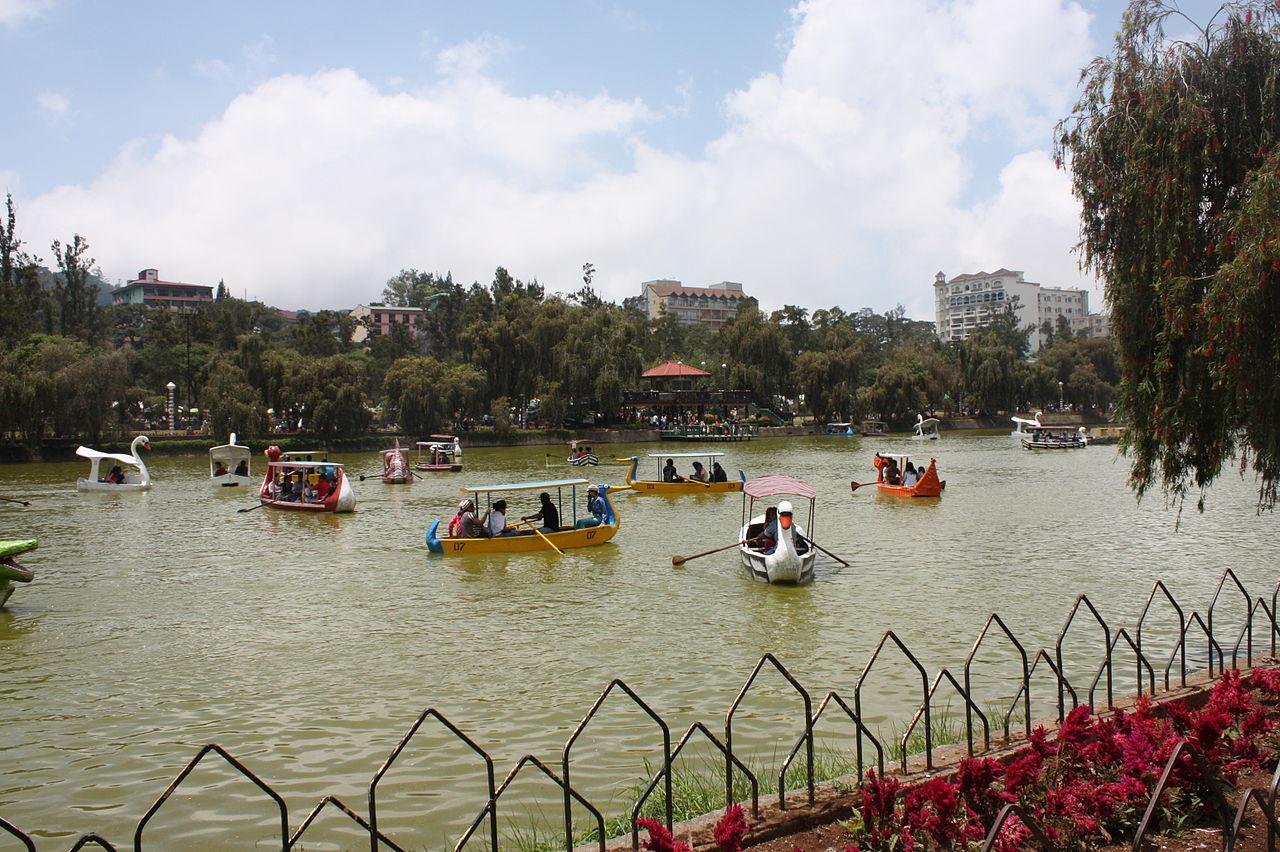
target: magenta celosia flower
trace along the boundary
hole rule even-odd
[[[651,819],[639,819],[636,823],[638,827],[647,831],[649,835],[648,840],[643,844],[643,848],[652,852],[692,852],[691,847],[683,842],[677,841],[661,822]]]
[[[742,806],[735,804],[728,808],[714,828],[713,833],[714,839],[720,852],[740,852],[743,838],[749,829]]]

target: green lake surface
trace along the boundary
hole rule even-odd
[[[39,537],[40,549],[23,561],[38,572],[0,614],[0,815],[38,836],[68,839],[92,830],[126,846],[140,817],[203,744],[217,741],[275,788],[288,803],[291,829],[328,793],[367,814],[368,781],[421,711],[434,706],[494,755],[499,782],[519,757],[530,752],[558,770],[563,743],[609,681],[621,677],[669,723],[673,741],[695,720],[722,734],[726,711],[762,653],[771,652],[819,699],[832,688],[850,700],[870,652],[889,628],[907,643],[931,676],[944,664],[958,674],[987,615],[998,611],[1031,652],[1053,646],[1077,594],[1086,593],[1113,627],[1132,625],[1156,579],[1163,579],[1185,610],[1206,610],[1225,567],[1269,603],[1278,577],[1275,517],[1255,514],[1255,484],[1228,471],[1210,493],[1206,513],[1168,509],[1158,495],[1138,503],[1126,485],[1127,465],[1112,446],[1042,453],[1023,451],[1011,436],[948,437],[939,442],[846,438],[767,439],[719,446],[731,474],[788,473],[813,483],[819,492],[814,538],[851,565],[820,558],[814,584],[790,589],[751,581],[732,550],[672,568],[671,558],[735,542],[743,508],[740,496],[614,496],[623,526],[609,545],[565,552],[465,558],[428,555],[422,536],[430,520],[452,515],[462,485],[576,476],[560,446],[465,450],[461,474],[435,474],[409,487],[355,481],[357,512],[343,516],[235,511],[255,504],[250,494],[210,488],[206,458],[153,458],[151,493],[121,495],[77,494],[78,462],[0,466],[0,495],[32,501],[0,508],[0,538]],[[485,804],[483,765],[429,722],[379,789],[379,825],[406,848],[447,849]],[[271,844],[271,804],[213,759],[196,771],[147,828],[148,843],[159,848],[224,848]],[[630,809],[629,787],[662,759],[655,725],[618,695],[573,747],[572,780],[609,816]],[[803,729],[802,705],[777,674],[765,673],[735,719],[734,746],[772,770]],[[920,702],[920,674],[894,649],[878,662],[863,687],[864,716],[891,740]],[[936,456],[948,490],[939,501],[910,501],[848,486],[875,477],[870,458],[876,449]],[[984,709],[1009,704],[1020,668],[1009,645],[994,637],[975,667],[975,699]],[[554,839],[561,800],[550,783],[529,774],[503,799],[504,831],[519,831],[541,803]],[[1102,655],[1102,630],[1082,611],[1064,646],[1068,679],[1086,688]],[[307,849],[368,847],[334,809],[307,833]],[[1173,645],[1175,616],[1157,606],[1143,636],[1160,671]],[[1240,592],[1227,589],[1215,612],[1215,633],[1229,649],[1245,620]],[[1050,677],[1036,673],[1034,717],[1053,715],[1056,696]],[[833,716],[818,729],[832,746],[850,750],[851,727]],[[694,445],[597,446],[598,455],[693,450]],[[353,476],[379,470],[378,453],[338,457]],[[1115,672],[1117,693],[1133,690],[1133,654],[1123,651]],[[620,485],[624,468],[602,464],[583,475]],[[535,495],[512,496],[511,517],[534,511]],[[1205,666],[1204,640],[1188,648],[1193,666]]]

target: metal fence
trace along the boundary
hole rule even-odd
[[[1269,598],[1252,596],[1230,569],[1223,572],[1205,613],[1184,610],[1162,581],[1155,582],[1133,627],[1113,627],[1086,595],[1077,596],[1052,647],[1030,652],[998,614],[992,613],[977,635],[959,678],[944,667],[932,677],[903,640],[892,629],[884,634],[866,662],[854,687],[852,707],[841,694],[829,690],[814,707],[813,696],[772,653],[761,657],[726,712],[722,739],[700,721],[688,726],[673,748],[669,724],[623,680],[611,680],[565,742],[556,768],[529,754],[521,757],[498,784],[493,757],[437,709],[428,707],[413,723],[369,781],[365,816],[332,795],[323,797],[292,831],[286,801],[271,785],[216,743],[201,748],[141,817],[133,834],[133,849],[143,850],[146,827],[196,768],[211,754],[220,758],[239,775],[249,780],[279,813],[279,847],[286,852],[297,847],[325,808],[331,806],[367,835],[371,850],[404,848],[378,828],[378,788],[425,722],[434,722],[476,756],[477,772],[482,772],[488,793],[473,821],[454,845],[455,852],[479,836],[493,851],[500,848],[498,815],[503,796],[522,772],[535,770],[557,786],[563,805],[563,839],[567,851],[583,840],[575,833],[574,802],[590,813],[593,824],[589,843],[605,849],[605,818],[599,809],[572,785],[573,748],[609,698],[618,695],[651,721],[661,736],[661,752],[652,763],[659,767],[631,809],[631,847],[640,848],[635,821],[660,784],[664,788],[664,822],[672,827],[672,766],[685,747],[697,736],[711,744],[724,762],[726,806],[733,801],[734,772],[742,772],[750,787],[749,808],[758,818],[761,782],[734,749],[734,718],[765,668],[772,668],[803,703],[802,731],[782,764],[775,783],[778,807],[788,808],[787,773],[803,751],[805,784],[801,792],[811,805],[817,796],[814,769],[815,727],[833,705],[853,723],[855,771],[860,778],[869,763],[868,745],[880,773],[885,771],[886,747],[863,721],[863,686],[887,648],[897,648],[920,680],[920,705],[898,741],[901,770],[907,769],[907,745],[917,725],[923,723],[923,761],[929,769],[935,765],[931,724],[943,683],[960,698],[964,708],[965,751],[971,756],[990,749],[992,722],[972,698],[974,660],[990,636],[1003,637],[1018,655],[1020,675],[1009,683],[1014,699],[997,722],[1008,741],[1014,716],[1022,705],[1023,736],[1032,731],[1031,697],[1034,676],[1042,662],[1052,677],[1058,722],[1085,697],[1091,707],[1105,681],[1105,708],[1114,705],[1114,674],[1119,650],[1132,655],[1138,696],[1187,685],[1189,645],[1204,642],[1210,678],[1254,661],[1255,639],[1274,656],[1280,631],[1276,618],[1280,581]],[[1226,848],[1231,849],[1251,803],[1265,816],[1270,850],[1280,829],[1275,812],[1279,767],[1268,790],[1246,790],[1233,822],[1225,792],[1212,786],[1210,800],[1219,810]],[[1089,684],[1073,683],[1065,676],[1063,646],[1078,618],[1087,617],[1100,633],[1098,665]],[[1156,602],[1166,602],[1177,619],[1177,640],[1162,667],[1144,651],[1144,628]],[[1245,622],[1235,637],[1215,635],[1215,616],[1238,593]],[[1043,837],[1035,823],[1010,805],[995,818],[985,847],[990,849],[1009,815],[1018,815],[1034,836]],[[1180,749],[1155,789],[1138,834],[1138,844],[1147,830]],[[96,833],[81,835],[70,850],[94,847],[110,850],[118,848]],[[35,844],[28,832],[0,817],[0,828],[34,852]],[[1213,778],[1212,767],[1205,767],[1205,777]],[[974,742],[980,726],[983,742]]]

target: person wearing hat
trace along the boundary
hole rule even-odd
[[[486,519],[485,527],[489,536],[493,537],[502,536],[511,536],[517,534],[516,529],[506,524],[506,514],[507,504],[505,500],[499,499],[493,503],[492,507],[488,513]]]
[[[608,512],[606,502],[600,497],[598,487],[594,484],[590,484],[587,490],[587,496],[586,509],[591,517],[581,519],[575,524],[576,528],[581,528],[597,526],[606,523]]]
[[[474,501],[468,497],[459,502],[457,518],[458,537],[469,538],[478,538],[484,536],[484,530],[477,520]]]

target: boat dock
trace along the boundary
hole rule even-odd
[[[692,442],[706,442],[713,443],[747,441],[758,436],[758,427],[752,425],[741,424],[733,425],[682,426],[661,431],[661,439],[667,441]]]

